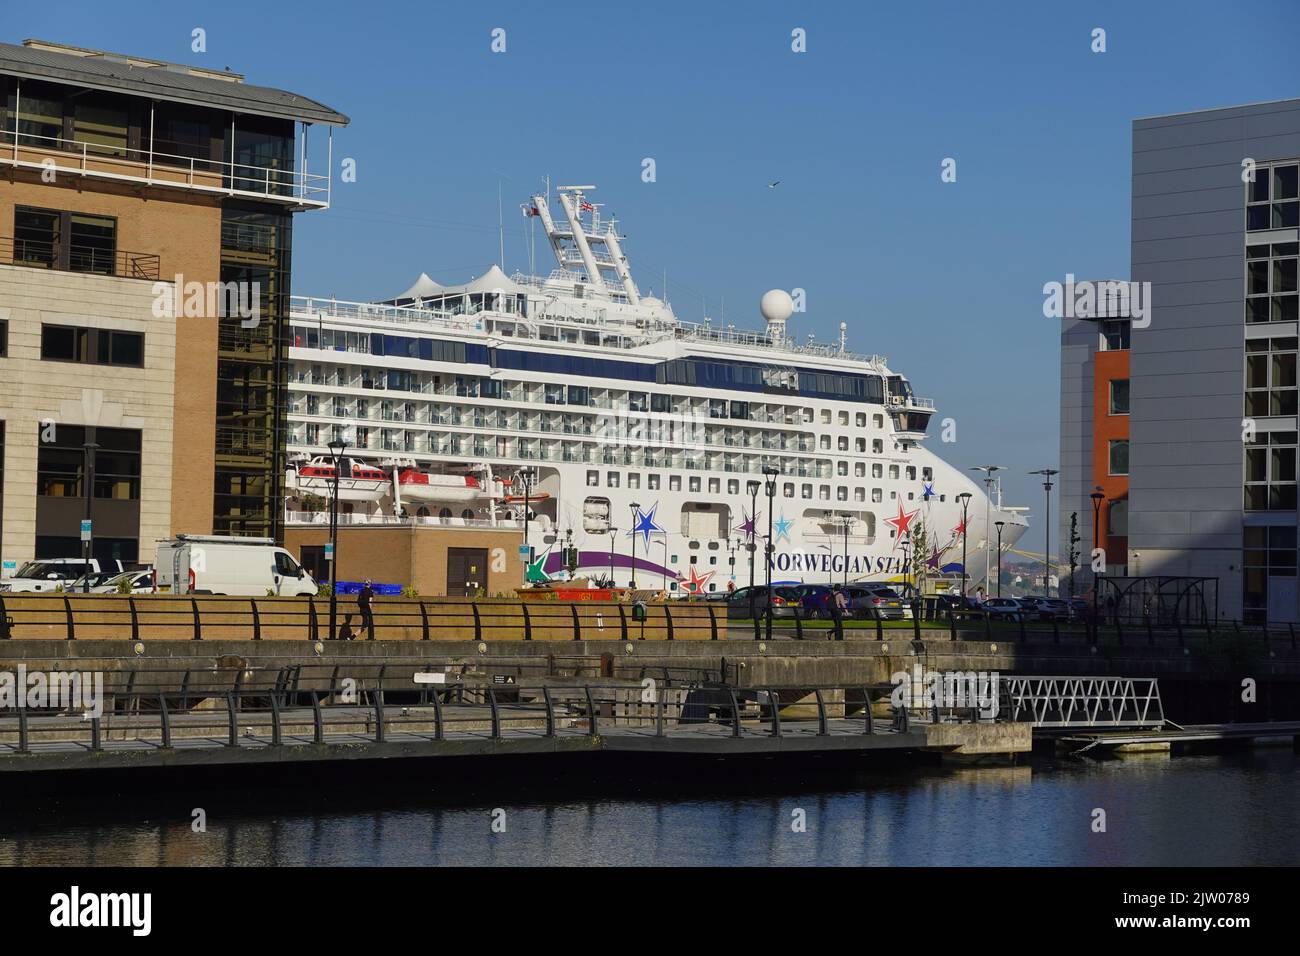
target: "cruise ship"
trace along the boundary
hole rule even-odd
[[[680,321],[666,300],[642,293],[633,278],[616,220],[604,218],[592,186],[548,187],[521,207],[543,229],[558,266],[545,277],[491,270],[464,284],[444,287],[425,275],[391,300],[364,303],[295,296],[291,302],[285,526],[326,524],[337,464],[340,520],[344,525],[398,524],[517,528],[527,535],[520,554],[529,582],[577,576],[611,585],[703,594],[767,581],[766,546],[772,543],[772,582],[906,582],[917,576],[960,582],[965,544],[971,590],[983,580],[995,522],[1003,522],[1001,546],[1009,549],[1026,530],[1024,509],[1003,507],[997,485],[946,464],[925,445],[936,411],[883,356],[849,351],[845,322],[836,345],[794,341],[787,328],[795,300],[777,289],[761,296],[762,329]]]

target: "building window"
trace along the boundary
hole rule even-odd
[[[1108,473],[1113,476],[1129,475],[1129,443],[1127,439],[1109,440],[1109,464]]]
[[[1297,506],[1296,432],[1260,432],[1247,445],[1245,456],[1245,510],[1252,511],[1283,510],[1292,512]]]
[[[1268,610],[1269,578],[1277,577],[1294,578],[1296,574],[1297,530],[1293,525],[1273,527],[1243,527],[1243,617],[1253,623],[1261,623],[1269,617]],[[1273,617],[1285,619],[1287,615],[1277,612]]]
[[[106,275],[116,275],[116,222],[114,218],[18,206],[14,214],[14,262],[64,271],[85,272]]]
[[[1300,250],[1300,244],[1294,242],[1248,245],[1246,256],[1246,323],[1287,321],[1294,322],[1300,317],[1297,277],[1297,255]]]
[[[85,443],[89,441],[99,446],[94,453],[94,498],[134,501],[140,498],[141,432],[131,429],[95,428],[88,438],[86,428],[80,426],[60,425],[49,442],[42,433],[38,442],[37,481],[37,494],[42,497],[79,498],[84,496]]]
[[[8,324],[6,320],[0,320],[0,358],[7,357],[7,338]]]
[[[1129,387],[1130,383],[1128,379],[1109,381],[1109,415],[1129,415]]]
[[[1256,168],[1254,181],[1246,183],[1247,196],[1246,227],[1248,231],[1293,228],[1300,226],[1300,195],[1298,191],[1297,175],[1300,165],[1292,163]]]
[[[144,336],[140,333],[115,330],[106,330],[54,325],[42,325],[41,357],[46,360],[67,361],[91,364],[142,367],[144,355]]]
[[[1265,417],[1297,414],[1297,339],[1293,337],[1267,339],[1251,339],[1246,342],[1246,367],[1245,414],[1249,417]]]
[[[1130,350],[1131,330],[1131,323],[1127,320],[1108,320],[1102,322],[1102,328],[1101,332],[1102,338],[1101,351]]]

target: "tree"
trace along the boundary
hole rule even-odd
[[[912,550],[911,555],[911,571],[914,584],[918,594],[924,594],[928,568],[929,547],[928,536],[924,521],[918,519],[915,529],[911,535]]]

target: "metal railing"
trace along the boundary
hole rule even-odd
[[[177,155],[122,146],[98,144],[60,136],[55,137],[24,133],[10,129],[0,131],[0,164],[42,170],[49,168],[43,159],[53,159],[55,171],[88,177],[145,183],[151,185],[291,202],[322,207],[329,206],[330,174],[315,174],[287,168]],[[47,154],[41,158],[29,157],[32,153]]]
[[[144,743],[156,748],[221,748],[393,742],[396,738],[434,742],[450,739],[628,735],[778,738],[797,733],[819,737],[908,734],[915,723],[990,722],[970,707],[890,708],[883,719],[874,715],[892,689],[889,685],[816,687],[744,687],[710,680],[707,673],[655,680],[545,680],[506,673],[478,673],[453,664],[413,662],[360,670],[352,665],[298,664],[258,674],[239,666],[184,670],[112,672],[102,691],[100,713],[17,708],[0,714],[0,757],[39,751],[133,749]]]
[[[1011,722],[1030,722],[1039,728],[1162,727],[1165,720],[1158,684],[1156,678],[1034,676],[1030,677],[1003,677],[999,681],[1001,707]]]
[[[139,253],[116,249],[107,250],[89,246],[75,245],[64,246],[57,243],[0,236],[0,264],[136,279],[156,280],[160,279],[160,258],[157,254]]]
[[[45,594],[0,593],[0,640],[18,639],[221,640],[260,640],[543,641],[718,640],[726,638],[726,614],[713,605],[647,602],[645,620],[636,619],[632,605],[618,602],[590,601],[375,597],[369,623],[355,598],[339,594],[336,604],[337,638],[330,634],[329,597],[241,597],[155,594],[143,595],[55,593]]]

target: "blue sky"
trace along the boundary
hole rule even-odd
[[[319,2],[307,6],[227,0],[219,5],[170,2],[6,4],[3,40],[34,37],[240,71],[253,83],[291,89],[327,103],[354,119],[335,139],[335,160],[355,158],[359,181],[335,186],[333,208],[297,218],[293,291],[360,299],[393,295],[425,270],[441,281],[462,281],[498,259],[497,192],[503,190],[507,271],[527,266],[519,203],[550,174],[555,182],[593,182],[630,237],[625,247],[640,287],[661,294],[663,270],[677,315],[698,321],[704,309],[740,326],[757,325],[758,298],[770,287],[806,289],[808,308],[791,329],[827,342],[847,321],[851,348],[883,354],[958,423],[956,444],[934,444],[940,455],[963,467],[987,461],[1010,466],[1006,497],[1041,513],[1042,490],[1026,470],[1057,464],[1059,386],[1057,325],[1042,316],[1043,282],[1078,277],[1128,277],[1131,119],[1300,95],[1295,51],[1300,5],[1292,0],[1251,2],[779,3],[543,3]],[[791,29],[807,30],[807,53],[791,52]],[[1107,30],[1107,53],[1089,50],[1094,27]],[[190,51],[195,26],[207,31],[207,54]],[[657,183],[640,181],[644,157],[656,159]],[[940,182],[940,163],[957,160],[957,182]],[[492,54],[490,32],[505,29],[507,52]],[[553,265],[539,246],[539,269]]]

